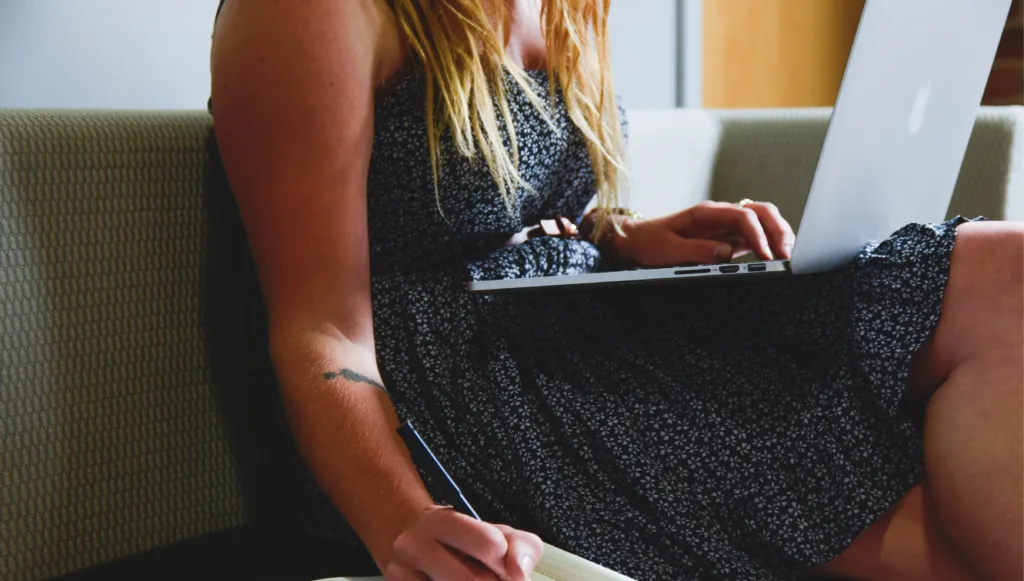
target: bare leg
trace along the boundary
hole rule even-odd
[[[812,571],[816,578],[885,581],[978,581],[982,578],[973,571],[954,547],[944,526],[939,520],[930,492],[926,485],[918,484],[894,507],[859,536],[851,546],[834,560]]]
[[[1024,226],[1001,223],[971,223],[960,227],[938,330],[924,348],[915,356],[907,396],[909,406],[918,410],[923,421],[927,482],[914,488],[892,510],[863,532],[843,554],[811,573],[850,579],[1019,580],[1024,574],[1024,460],[1024,244]]]
[[[956,547],[986,578],[1000,581],[1024,579],[1024,422],[1024,225],[1003,223],[976,223],[961,225],[952,259],[952,267],[939,325],[930,344],[918,356],[911,396],[928,396],[928,386],[940,384],[927,403],[924,427],[925,458],[929,484],[939,516]]]

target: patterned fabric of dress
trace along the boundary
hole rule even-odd
[[[464,292],[467,280],[589,272],[602,268],[600,252],[586,241],[539,238],[512,247],[504,244],[513,232],[558,214],[580,219],[595,190],[585,141],[569,120],[559,95],[547,120],[511,82],[510,103],[520,148],[521,172],[534,191],[517,191],[510,213],[484,164],[458,155],[450,139],[441,138],[441,175],[436,190],[427,145],[422,74],[411,74],[378,103],[368,193],[375,337],[379,367],[400,415],[414,424],[484,518],[530,530],[553,544],[639,580],[793,579],[807,567],[831,559],[903,496],[923,473],[920,437],[900,405],[911,358],[937,324],[958,219],[940,225],[908,225],[883,242],[866,247],[851,265],[838,271],[766,282],[555,292],[525,296],[476,296]],[[352,533],[306,475],[311,497],[301,517],[312,532],[341,541]],[[546,72],[530,72],[543,102],[548,100]]]

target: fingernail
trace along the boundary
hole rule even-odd
[[[786,253],[786,257],[788,258],[792,256],[793,245],[792,243],[789,243],[785,244]]]
[[[527,573],[533,571],[534,562],[532,557],[528,555],[524,555],[520,558],[519,563],[522,571]]]
[[[732,246],[727,244],[720,244],[716,250],[716,258],[721,261],[731,260],[732,255]]]

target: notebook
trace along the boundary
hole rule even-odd
[[[552,546],[545,543],[543,554],[532,576],[532,581],[634,581],[630,578],[573,554]]]
[[[635,581],[630,578],[575,555],[545,543],[543,555],[532,576],[532,581]],[[323,579],[319,581],[383,581],[383,577],[362,577],[358,578],[337,578]]]

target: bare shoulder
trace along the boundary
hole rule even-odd
[[[222,159],[247,232],[273,327],[303,328],[326,325],[349,337],[371,337],[366,196],[368,168],[373,146],[375,98],[380,86],[401,66],[395,29],[388,6],[381,0],[228,0],[217,23],[212,54],[212,91],[214,126]]]
[[[341,59],[370,67],[372,71],[371,81],[375,87],[383,86],[404,67],[407,52],[398,30],[393,11],[385,0],[302,0],[226,0],[217,21],[212,54],[214,61],[236,44],[232,42],[241,36],[248,40],[243,50],[260,51],[259,55],[250,55],[265,63],[271,52],[295,65],[303,67],[329,66]]]

